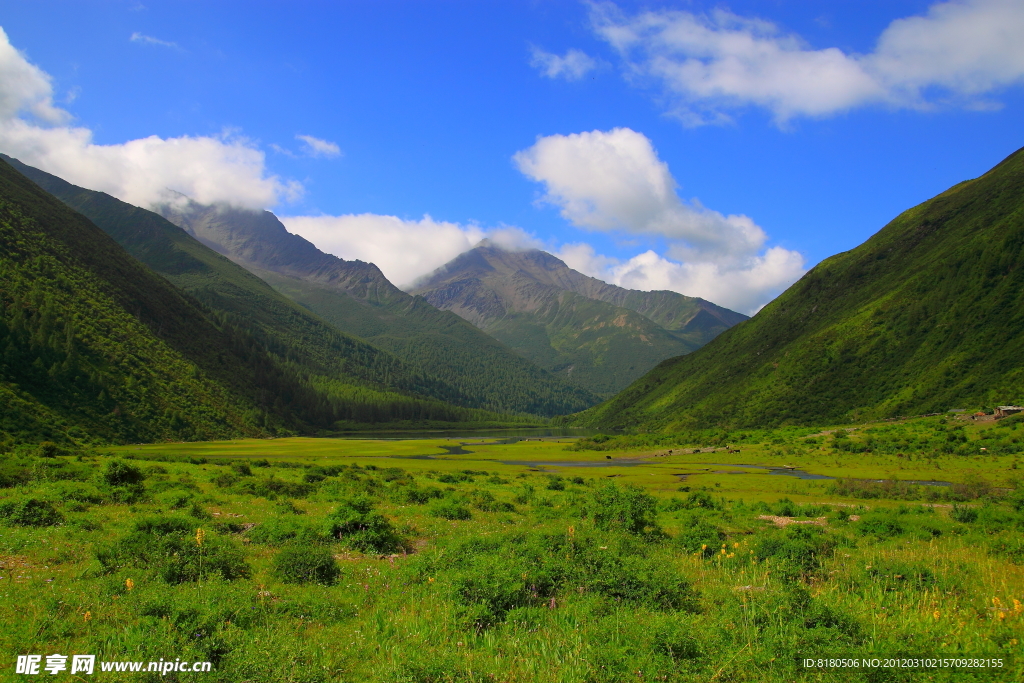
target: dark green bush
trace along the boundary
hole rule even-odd
[[[251,542],[274,546],[280,546],[290,542],[296,544],[314,545],[326,543],[329,539],[310,523],[291,515],[286,517],[272,517],[250,530],[247,535]]]
[[[587,510],[598,528],[605,530],[618,529],[632,533],[658,532],[656,520],[656,499],[638,487],[629,485],[621,487],[612,482],[608,482],[593,492]]]
[[[890,514],[882,513],[875,513],[862,516],[856,527],[859,533],[866,536],[873,536],[879,539],[890,538],[898,536],[903,534],[905,530],[904,526],[897,517]]]
[[[231,469],[236,475],[241,476],[252,476],[252,472],[250,466],[246,463],[231,463]]]
[[[239,477],[229,472],[223,472],[213,477],[210,481],[219,488],[227,488],[233,485],[239,481]]]
[[[387,519],[380,513],[375,510],[372,500],[365,496],[357,496],[344,501],[324,520],[324,532],[328,537],[340,539],[353,548],[366,552],[390,552],[402,549],[401,539]]]
[[[725,534],[716,526],[700,515],[692,515],[681,520],[681,530],[674,540],[683,550],[690,552],[701,552],[706,558],[717,552],[725,538]]]
[[[202,545],[198,544],[195,521],[180,517],[154,517],[138,520],[132,532],[109,544],[96,548],[96,557],[106,572],[112,572],[124,567],[130,567],[153,571],[167,582],[173,584],[194,581],[213,575],[229,580],[250,577],[251,571],[240,548],[231,539],[210,533],[205,534]]]
[[[328,549],[322,547],[303,545],[285,547],[276,555],[273,562],[274,572],[276,576],[286,583],[314,583],[326,585],[332,585],[340,574],[340,570],[333,556]]]
[[[565,483],[563,479],[555,475],[550,475],[548,483],[546,487],[549,490],[560,491],[565,490]]]
[[[978,513],[977,509],[969,507],[961,507],[954,503],[950,512],[950,517],[955,521],[962,523],[972,523],[976,521],[978,517]]]
[[[428,514],[435,517],[451,520],[467,520],[471,518],[472,514],[469,508],[455,500],[451,498],[443,498],[432,502],[428,509]]]
[[[135,465],[119,460],[113,460],[108,462],[102,473],[102,479],[108,485],[113,487],[124,486],[139,484],[146,478],[143,472]]]
[[[688,495],[685,502],[686,509],[696,509],[698,508],[711,510],[718,509],[720,507],[707,492],[701,491],[695,491]]]
[[[49,497],[56,500],[71,502],[71,501],[91,504],[96,505],[103,503],[105,498],[98,488],[90,484],[67,482],[58,482],[49,487]]]
[[[439,487],[427,487],[423,488],[411,487],[406,487],[398,493],[399,502],[410,504],[424,504],[433,499],[444,497],[444,493]]]
[[[28,498],[20,501],[11,501],[0,504],[0,518],[4,518],[8,524],[19,526],[55,526],[64,522],[64,516],[52,506],[50,502],[35,498]]]
[[[422,558],[422,572],[449,577],[454,595],[463,608],[462,617],[479,629],[501,622],[511,610],[549,605],[552,598],[558,603],[564,594],[595,594],[614,603],[627,602],[659,609],[688,609],[694,607],[693,594],[686,580],[672,567],[638,553],[644,546],[605,532],[601,536],[534,533],[472,539]]]
[[[807,525],[792,525],[776,532],[769,532],[758,541],[754,548],[754,556],[760,560],[771,558],[784,564],[788,569],[787,573],[793,575],[808,574],[818,569],[823,558],[833,550],[836,542],[818,527]]]

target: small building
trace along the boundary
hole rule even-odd
[[[994,412],[994,417],[998,419],[1004,417],[1024,411],[1024,407],[1009,405],[1007,406],[998,406]]]

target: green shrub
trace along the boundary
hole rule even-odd
[[[8,524],[19,526],[55,526],[64,522],[64,516],[52,506],[50,502],[35,498],[28,498],[20,501],[11,501],[0,504],[0,518],[4,518]]]
[[[246,463],[232,463],[231,468],[232,472],[239,476],[246,476],[244,477],[252,476],[252,472],[250,466]]]
[[[141,483],[145,478],[143,472],[135,465],[119,460],[113,460],[108,462],[101,475],[104,482],[111,487],[127,486]]]
[[[641,533],[658,531],[656,520],[656,499],[638,487],[630,485],[619,487],[613,482],[608,482],[593,492],[588,508],[589,513],[598,528],[605,530],[619,529],[631,533]]]
[[[309,523],[291,516],[286,517],[273,517],[258,525],[249,531],[247,535],[251,542],[274,546],[279,546],[289,543],[312,545],[321,544],[329,540]]]
[[[688,552],[701,552],[706,558],[717,552],[726,535],[716,526],[699,515],[692,515],[681,521],[681,530],[674,540],[677,545]]]
[[[229,472],[223,472],[213,477],[210,481],[219,488],[227,488],[233,485],[239,481],[239,478],[235,475]]]
[[[471,518],[472,514],[468,507],[451,498],[444,498],[433,501],[428,508],[428,514],[432,516],[449,520],[467,520]]]
[[[625,602],[661,609],[688,609],[694,607],[693,594],[686,580],[672,566],[637,553],[644,546],[605,531],[601,536],[532,533],[473,539],[420,557],[417,562],[427,563],[420,571],[450,577],[454,597],[462,606],[462,618],[479,629],[501,622],[509,612],[523,608],[548,606],[552,597],[558,602],[564,594],[594,594],[612,603]]]
[[[556,475],[550,475],[548,483],[546,487],[548,490],[561,491],[565,490],[565,484],[564,480],[560,477]]]
[[[240,548],[230,539],[213,534],[205,534],[202,545],[198,543],[196,526],[192,520],[180,517],[155,517],[138,520],[133,531],[110,544],[98,547],[95,555],[107,573],[126,567],[153,571],[168,583],[177,584],[216,575],[228,580],[250,577],[251,571]]]
[[[276,555],[273,562],[274,574],[285,583],[314,583],[326,585],[330,585],[334,583],[341,572],[331,552],[322,547],[303,545],[285,547]]]
[[[344,501],[324,520],[324,532],[328,537],[340,539],[353,548],[366,552],[391,552],[402,549],[401,540],[388,520],[380,513],[373,509],[373,502],[368,497],[358,496]]]
[[[109,497],[111,501],[115,503],[130,504],[138,502],[146,498],[146,490],[142,483],[135,483],[122,486],[111,486],[109,492]]]
[[[904,534],[905,529],[902,523],[893,515],[882,513],[863,515],[861,519],[856,526],[859,533],[866,536],[873,536],[879,539],[890,538]]]
[[[976,521],[978,517],[978,513],[977,509],[969,507],[961,507],[954,503],[950,512],[950,517],[955,521],[962,523],[972,523]]]
[[[58,482],[50,485],[48,497],[60,501],[85,503],[96,505],[103,503],[105,498],[98,488],[90,484],[79,483],[75,482]]]
[[[780,531],[764,535],[754,547],[754,556],[761,561],[770,558],[783,562],[788,568],[789,575],[810,573],[818,569],[824,556],[831,552],[836,543],[818,527],[806,525],[792,525]]]
[[[426,487],[424,488],[410,487],[403,488],[398,496],[400,502],[410,504],[425,504],[433,499],[442,498],[444,493],[439,487]]]
[[[706,509],[710,510],[719,509],[719,506],[708,493],[701,491],[694,491],[686,498],[685,505],[686,509]]]

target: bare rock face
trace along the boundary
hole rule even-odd
[[[704,300],[666,291],[644,292],[617,287],[575,271],[558,258],[540,250],[508,251],[486,240],[418,283],[412,291],[438,308],[455,313],[537,363],[600,395],[612,395],[666,358],[689,353],[747,317]]]

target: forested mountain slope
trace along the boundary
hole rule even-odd
[[[257,350],[239,347],[239,338],[219,328],[185,296],[122,250],[110,237],[0,160],[0,412],[0,439],[67,441],[67,436],[115,441],[267,434],[284,416],[269,414],[259,396],[275,382],[255,380],[252,369],[262,361]]]
[[[689,353],[746,317],[700,299],[666,291],[646,292],[624,289],[579,273],[554,256],[540,250],[510,251],[486,241],[456,258],[418,284],[414,291],[439,309],[452,311],[539,365],[599,395],[611,396],[666,358]]]
[[[981,177],[957,185],[938,196],[901,214],[861,246],[823,261],[750,320],[731,329],[694,354],[664,362],[613,399],[574,418],[577,423],[644,431],[667,431],[711,424],[746,426],[853,421],[1024,401],[1024,151],[1018,151]]]
[[[194,297],[217,314],[219,319],[252,336],[270,351],[306,374],[314,374],[327,379],[415,393],[462,405],[472,401],[450,385],[366,342],[338,330],[317,316],[276,291],[265,282],[229,259],[215,252],[160,215],[128,204],[106,194],[82,188],[0,154],[19,171],[102,229],[132,255]]]
[[[180,202],[160,208],[163,215],[200,241],[239,264],[344,332],[360,337],[449,386],[463,396],[462,404],[496,411],[556,415],[580,410],[598,402],[597,396],[553,376],[453,314],[436,309],[420,297],[414,297],[398,289],[371,263],[348,261],[323,253],[302,237],[289,233],[272,213],[204,206],[183,198]]]
[[[126,253],[110,236],[0,160],[0,400],[3,404],[0,441],[148,441],[164,439],[204,439],[329,428],[339,421],[364,423],[406,420],[486,420],[497,416],[413,395],[355,375],[315,375],[293,358],[301,354],[288,348],[271,350],[258,339],[209,309]],[[402,367],[396,359],[362,342],[337,334],[346,344],[382,359],[382,366],[351,364],[386,375],[389,367]]]

